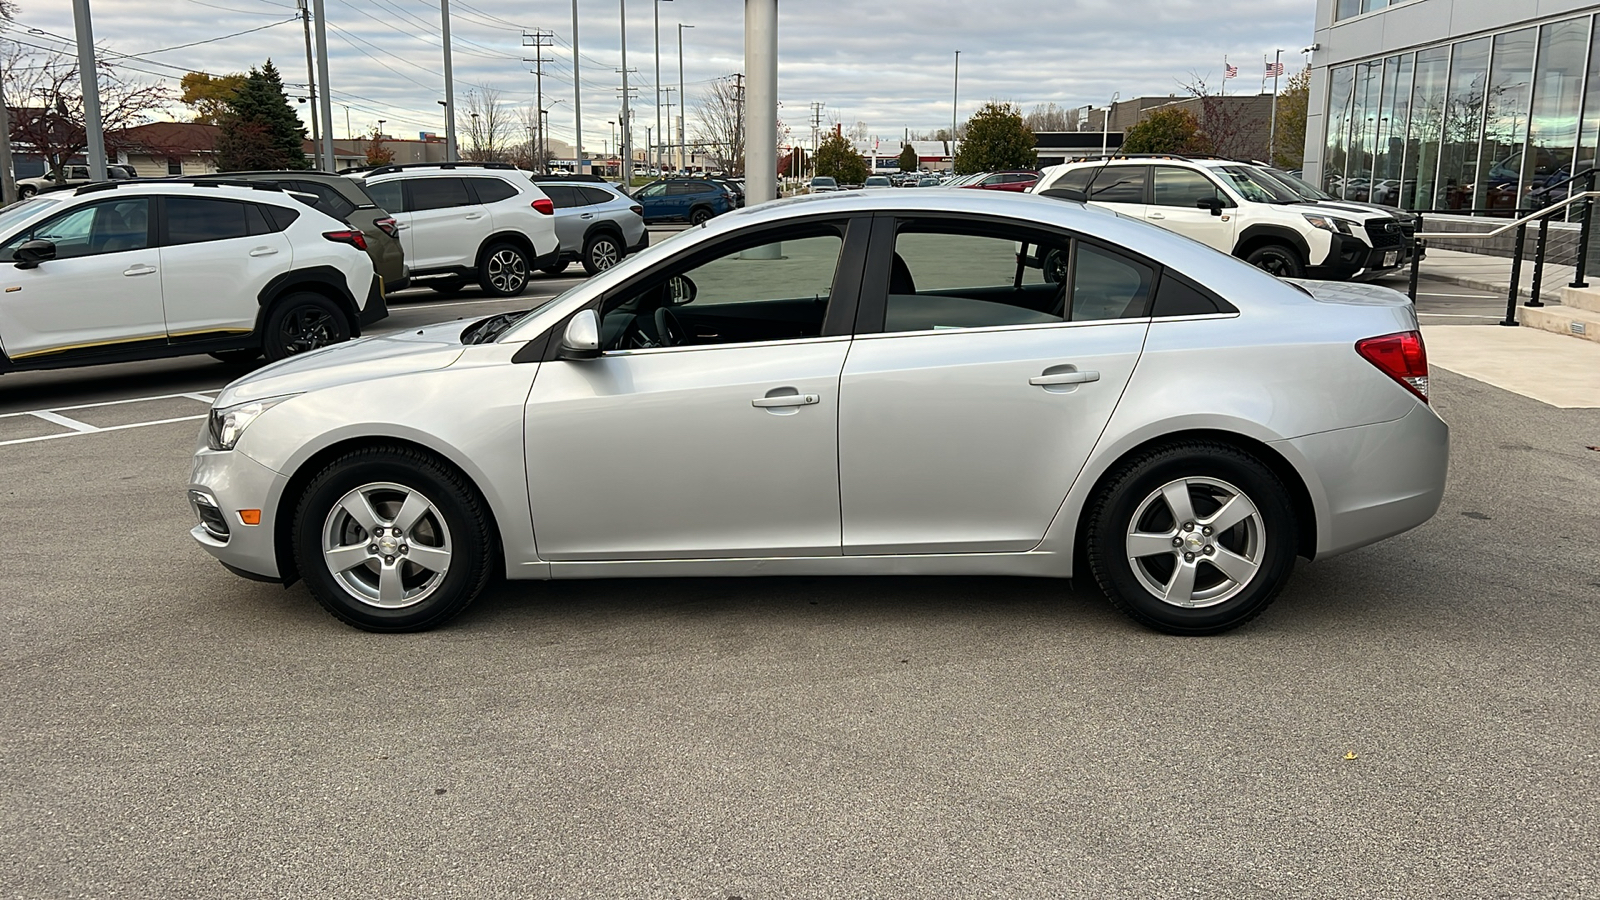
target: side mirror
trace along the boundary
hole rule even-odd
[[[568,322],[562,338],[559,356],[563,359],[573,360],[594,359],[600,356],[599,320],[593,309],[584,309],[575,314]]]
[[[18,247],[13,256],[16,268],[23,269],[29,269],[36,268],[42,262],[56,259],[56,247],[52,241],[36,239],[25,242]]]
[[[1218,197],[1199,198],[1196,202],[1196,208],[1209,209],[1213,216],[1220,216],[1224,207],[1223,201]]]
[[[685,305],[693,301],[697,295],[697,287],[691,279],[683,275],[679,275],[670,279],[667,286],[668,290],[667,299],[670,305],[675,306]]]

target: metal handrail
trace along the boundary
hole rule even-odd
[[[1480,232],[1417,232],[1414,236],[1419,239],[1434,238],[1467,239],[1486,239],[1500,235],[1511,229],[1524,225],[1534,220],[1546,217],[1571,205],[1587,200],[1600,199],[1600,190],[1591,190],[1572,195],[1559,203],[1535,211],[1518,219],[1508,222],[1492,231]]]

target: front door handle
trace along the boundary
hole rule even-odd
[[[820,403],[820,396],[816,394],[784,394],[780,395],[758,398],[751,401],[753,408],[795,407]]]
[[[474,220],[481,219],[484,214],[482,213],[472,213],[465,216],[465,220]]]
[[[252,257],[263,257],[278,254],[278,249],[270,247],[258,247],[251,250],[248,254]]]
[[[396,226],[396,230],[399,231],[406,230],[410,228],[410,224],[404,223],[398,223]]]
[[[1164,214],[1159,212],[1152,212],[1147,215],[1147,218],[1152,219],[1162,220],[1166,218]]]
[[[136,264],[123,271],[124,276],[136,276],[152,274],[156,272],[158,268],[144,264]]]
[[[1099,381],[1100,373],[1095,370],[1089,370],[1079,371],[1075,370],[1052,372],[1047,371],[1046,373],[1029,379],[1029,385],[1040,386],[1073,385]]]
[[[585,213],[580,215],[580,218],[585,220],[592,219],[595,215],[591,213]]]

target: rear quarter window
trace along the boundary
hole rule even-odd
[[[491,203],[506,200],[519,195],[517,189],[508,183],[499,179],[487,177],[475,177],[465,179],[476,194],[478,203]]]

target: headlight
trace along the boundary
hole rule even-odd
[[[250,401],[225,408],[213,408],[210,412],[208,422],[208,447],[213,450],[232,450],[247,427],[264,412],[294,395]]]
[[[1309,224],[1319,229],[1332,232],[1336,231],[1345,234],[1352,234],[1350,221],[1331,216],[1312,214],[1302,214]]]

